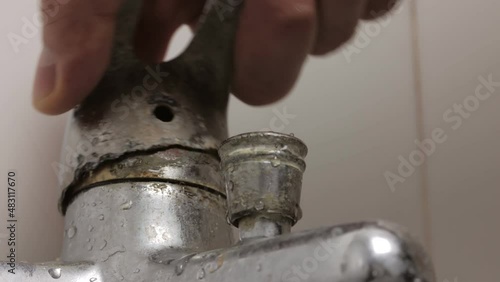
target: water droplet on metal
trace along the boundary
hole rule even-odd
[[[180,263],[176,265],[175,270],[176,275],[178,275],[178,276],[182,274],[184,270],[185,266],[185,263],[184,262],[180,262]]]
[[[190,260],[195,254],[190,254],[192,255],[188,255],[181,258],[175,268],[175,272],[178,276],[182,274],[187,264]]]
[[[48,270],[48,272],[52,278],[57,279],[61,277],[61,268],[52,268]]]
[[[91,225],[89,225],[88,230],[90,232],[92,232],[94,229],[95,228]]]
[[[288,134],[292,137],[294,137],[294,133],[292,133]]]
[[[92,251],[93,247],[93,245],[92,244],[88,244],[87,246],[87,250],[90,251]]]
[[[100,214],[98,218],[100,219],[98,220],[102,220],[100,221],[104,220],[104,215],[102,214]]]
[[[197,278],[201,280],[202,279],[205,277],[205,272],[204,268],[201,268],[199,272],[198,273]]]
[[[97,205],[94,201],[91,205],[94,207]]]
[[[140,269],[138,268],[133,271],[135,273],[139,273],[140,271]]]
[[[265,205],[263,201],[258,201],[256,205],[255,204],[255,209],[259,211],[263,210],[265,207]]]
[[[103,242],[99,248],[101,250],[103,250],[107,245],[107,241],[105,240],[103,240]]]
[[[97,278],[93,277],[91,278],[89,278],[91,279],[88,281],[93,282],[97,281]]]
[[[120,208],[123,210],[129,210],[132,206],[133,202],[129,200],[130,201],[124,202],[126,203],[121,204]]]
[[[273,167],[277,167],[281,165],[281,161],[278,159],[279,158],[275,156],[273,160],[271,160],[271,164]]]
[[[124,227],[125,223],[125,220],[123,220],[120,222],[120,226],[123,227]]]
[[[257,270],[259,273],[262,269],[262,265],[259,263],[257,266]]]
[[[86,242],[90,242],[92,240],[89,238],[87,238]]]
[[[74,237],[76,235],[77,229],[77,228],[73,226],[69,228],[66,233],[67,233],[67,237],[70,239]]]

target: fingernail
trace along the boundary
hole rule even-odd
[[[42,99],[46,97],[54,90],[56,79],[56,66],[55,55],[47,49],[45,47],[40,56],[36,73],[34,85],[33,90],[33,96],[36,101]]]

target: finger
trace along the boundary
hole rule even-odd
[[[323,55],[336,49],[349,40],[354,35],[356,27],[360,18],[364,11],[366,0],[318,0],[318,27],[316,43],[311,53],[315,55]]]
[[[139,21],[137,34],[135,42],[136,52],[140,58],[149,63],[158,63],[162,61],[168,46],[169,41],[173,34],[182,24],[194,22],[198,18],[202,11],[205,0],[192,0],[188,1],[180,0],[146,0],[143,7],[141,20]]]
[[[383,16],[389,12],[389,11],[395,7],[398,2],[398,0],[368,0],[362,18],[368,20],[374,19]]]
[[[122,0],[42,0],[42,8],[47,16],[45,24],[43,37],[44,47],[39,62],[33,90],[33,104],[39,110],[47,114],[60,114],[72,108],[84,99],[97,84],[104,72],[109,62],[117,14]]]
[[[242,101],[252,105],[261,105],[274,102],[286,95],[293,85],[299,74],[303,63],[314,41],[316,23],[315,14],[315,0],[253,0],[247,2],[240,19],[240,23],[236,41],[235,60],[235,69],[232,92]]]

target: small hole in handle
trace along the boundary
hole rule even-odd
[[[167,106],[163,105],[160,105],[155,108],[154,112],[153,112],[156,118],[164,122],[169,122],[173,120],[174,116],[174,115],[171,109]]]

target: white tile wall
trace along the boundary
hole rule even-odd
[[[430,211],[432,215],[432,235],[435,261],[442,280],[475,281],[479,282],[498,281],[496,270],[500,265],[498,255],[500,251],[500,245],[497,241],[500,236],[500,225],[496,217],[500,210],[500,176],[497,171],[500,166],[500,129],[499,125],[500,117],[500,87],[496,87],[491,97],[483,101],[474,109],[473,101],[476,88],[480,83],[478,77],[492,75],[494,81],[500,82],[500,34],[498,30],[500,23],[500,3],[496,1],[418,1],[420,17],[421,57],[423,72],[424,123],[427,133],[438,126],[442,128],[448,133],[448,140],[439,147],[428,163],[429,174],[428,185],[430,192]],[[446,122],[442,115],[456,104],[461,104],[465,100],[471,103],[465,113],[471,115],[459,126],[453,122]],[[486,94],[487,90],[481,88],[481,93]],[[456,131],[451,126],[457,126]]]

